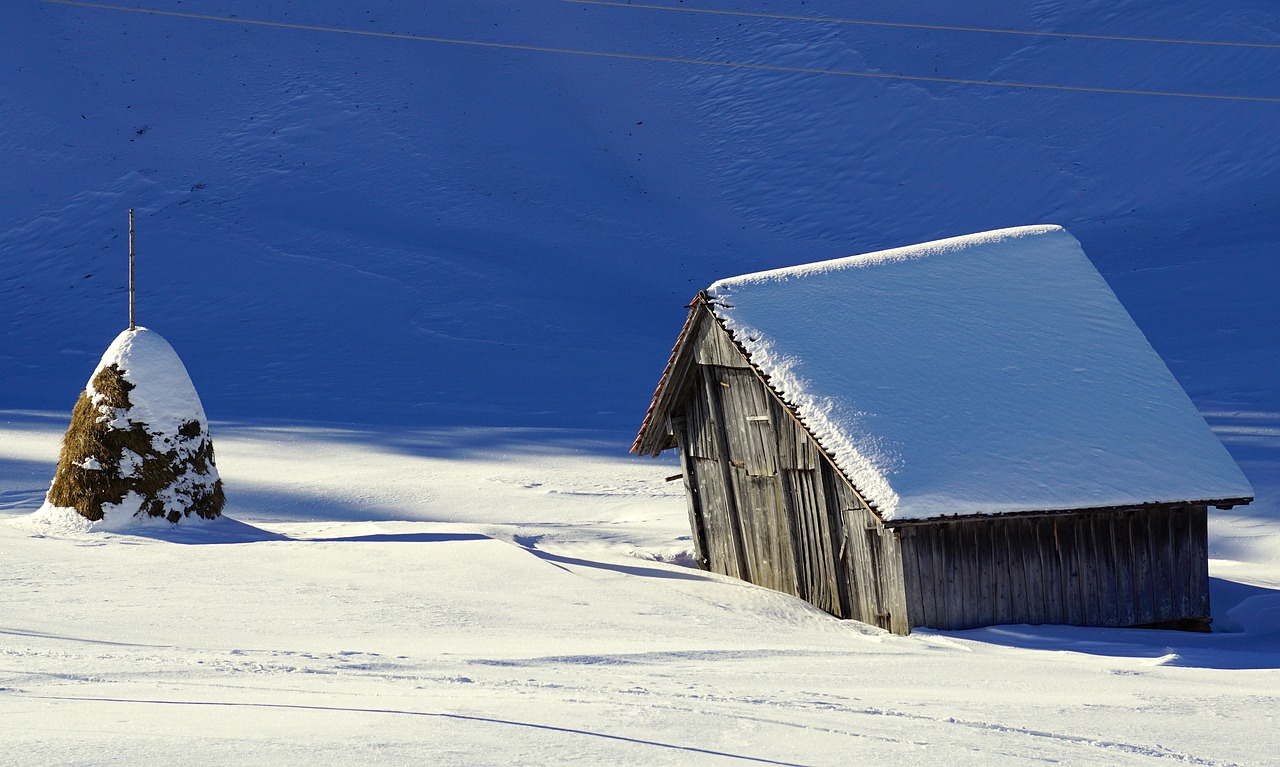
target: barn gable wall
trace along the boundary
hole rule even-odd
[[[838,472],[805,429],[756,374],[720,324],[712,320],[697,325],[691,351],[698,365],[687,377],[671,419],[680,449],[698,555],[709,569],[803,598],[824,610],[903,633],[908,629],[900,554],[896,535],[885,529]]]

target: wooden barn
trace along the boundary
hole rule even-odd
[[[1203,628],[1208,624],[1207,511],[1252,501],[1249,483],[1070,234],[1053,225],[1010,229],[723,280],[697,295],[631,452],[652,455],[678,448],[696,553],[702,567],[804,598],[823,610],[904,634],[916,627],[955,629],[1012,623]]]

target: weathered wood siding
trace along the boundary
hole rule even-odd
[[[897,534],[884,526],[858,498],[840,474],[828,463],[824,473],[828,474],[825,484],[833,506],[840,509],[844,533],[842,543],[843,559],[847,573],[851,608],[849,617],[904,635],[908,633],[911,625],[907,607],[901,553]]]
[[[1207,507],[1186,505],[1031,516],[996,517],[908,524],[899,527],[906,597],[911,627],[958,629],[1009,623],[1130,626],[1208,617]]]
[[[909,629],[897,536],[883,527],[837,472],[802,425],[763,383],[721,327],[713,321],[700,324],[693,348],[697,370],[689,375],[681,414],[672,422],[682,454],[696,546],[708,569],[804,598],[821,609],[904,633]]]
[[[841,475],[800,422],[757,375],[726,331],[708,314],[692,326],[691,354],[674,367],[681,391],[669,423],[680,451],[696,554],[705,568],[797,596],[835,615],[859,620],[904,635],[913,627],[959,629],[1006,623],[1130,626],[1200,618],[1208,616],[1207,513],[1205,506],[1176,506],[923,522],[885,526]]]

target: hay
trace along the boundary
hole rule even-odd
[[[74,406],[70,425],[64,438],[57,469],[46,500],[52,505],[75,509],[88,520],[101,521],[108,512],[121,513],[136,505],[133,515],[139,518],[163,518],[174,524],[191,515],[210,520],[220,516],[225,500],[221,479],[217,478],[212,442],[203,424],[196,419],[183,423],[177,434],[152,433],[144,424],[129,420],[129,393],[136,387],[125,379],[119,366],[113,363],[99,370]]]

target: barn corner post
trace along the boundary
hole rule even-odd
[[[131,332],[136,329],[135,316],[135,296],[134,273],[135,250],[134,249],[134,209],[130,207],[129,212],[128,249],[129,265],[128,281],[129,301],[129,324],[128,328]]]

